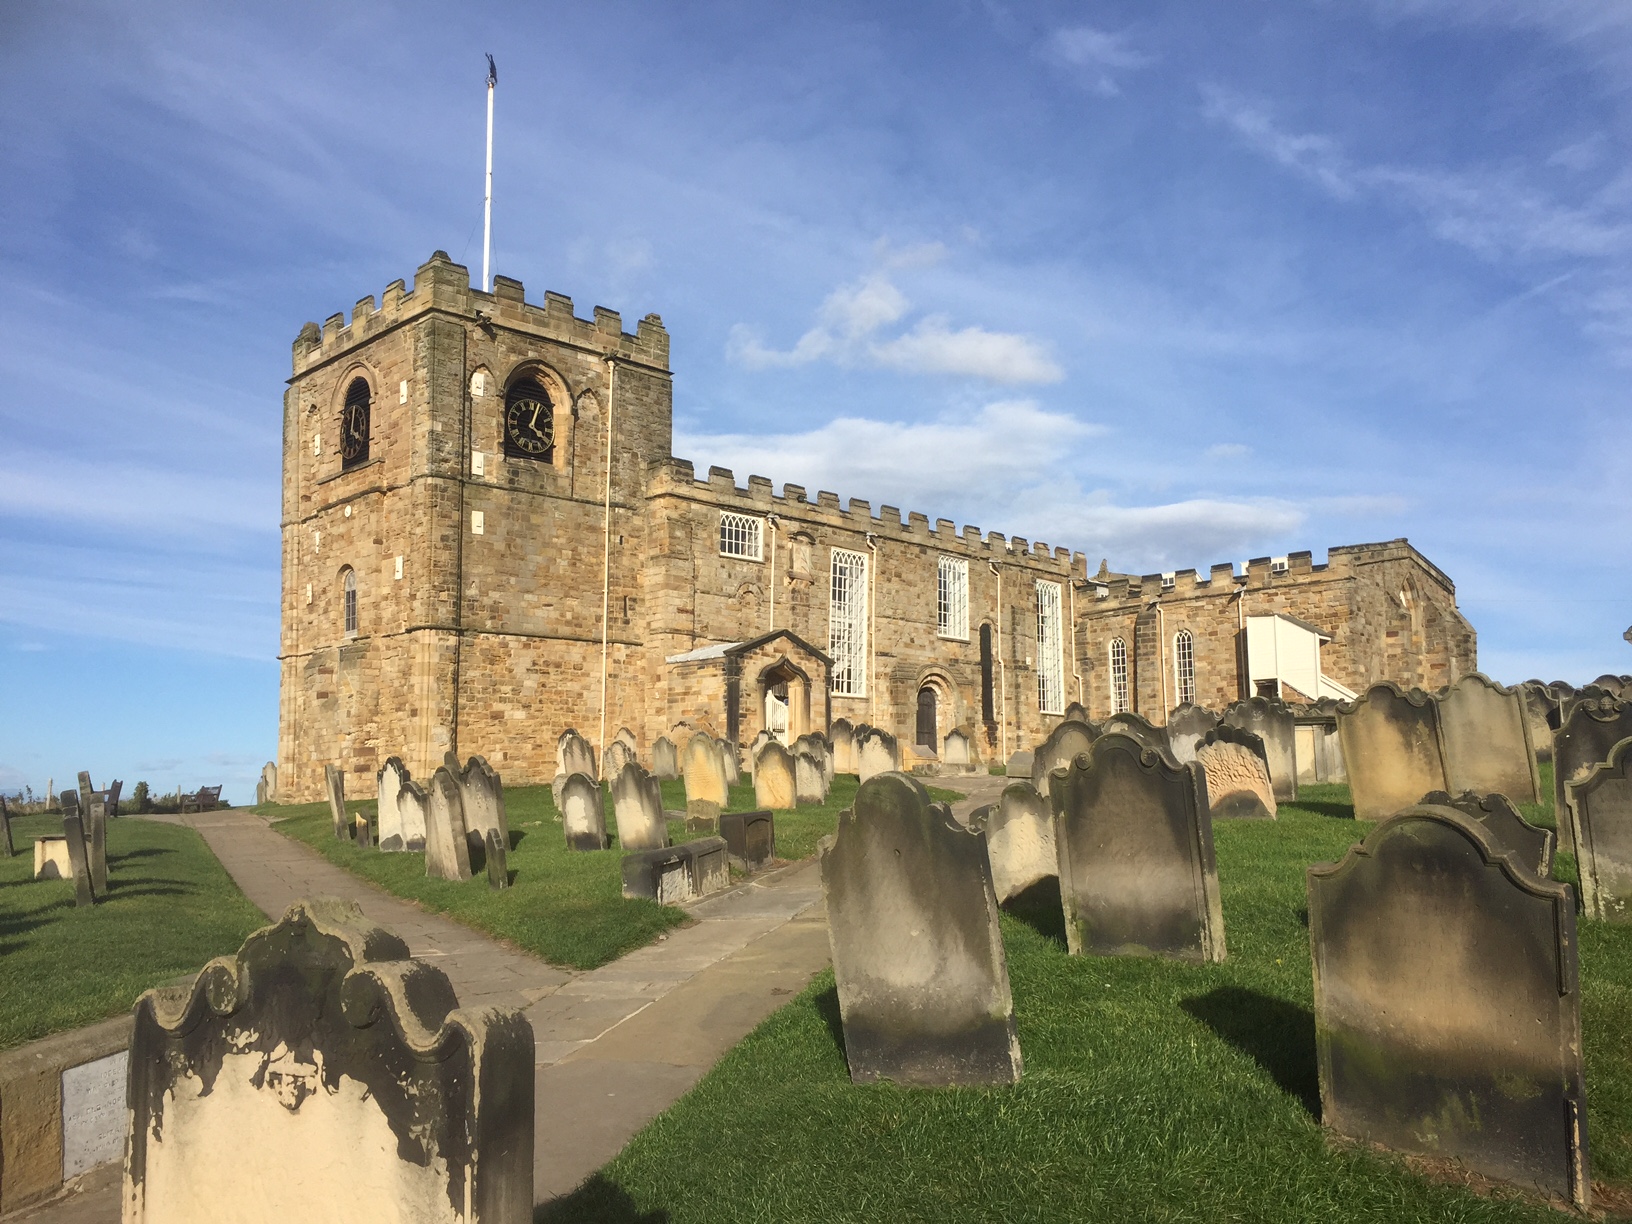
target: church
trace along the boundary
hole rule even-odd
[[[551,292],[529,304],[520,282],[496,276],[491,293],[472,288],[468,271],[438,251],[414,275],[298,333],[284,402],[279,787],[292,802],[321,799],[325,765],[342,768],[351,794],[367,794],[384,759],[398,755],[416,777],[430,774],[447,753],[482,755],[513,785],[550,781],[558,734],[571,726],[599,746],[628,726],[646,754],[655,738],[687,723],[746,746],[762,729],[790,738],[842,718],[891,731],[907,765],[935,762],[945,732],[961,726],[990,761],[1042,740],[1074,702],[1096,718],[1131,709],[1158,723],[1183,702],[1219,707],[1258,692],[1296,701],[1349,697],[1381,679],[1435,689],[1476,668],[1475,632],[1456,607],[1454,583],[1405,540],[1332,548],[1321,565],[1307,552],[1196,571],[1137,576],[1090,568],[1083,554],[883,505],[712,468],[703,474],[673,453],[669,336],[656,313],[626,331],[619,313],[599,307],[580,319],[570,298]]]

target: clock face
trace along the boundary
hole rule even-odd
[[[553,450],[553,408],[541,388],[531,387],[512,394],[507,405],[505,420],[505,438],[507,451],[516,456],[542,459],[550,457]]]
[[[369,404],[365,401],[359,402],[352,400],[345,405],[342,417],[342,458],[348,464],[367,456],[369,442]]]

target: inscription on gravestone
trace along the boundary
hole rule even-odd
[[[1256,735],[1227,724],[1220,724],[1202,737],[1194,751],[1194,760],[1203,768],[1211,816],[1215,819],[1277,819],[1278,806],[1272,789],[1263,741]]]

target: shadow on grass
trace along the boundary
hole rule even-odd
[[[845,1054],[845,1044],[842,1017],[836,987],[834,985],[815,998],[814,1003],[825,1024],[841,1056]]]
[[[1182,1000],[1180,1006],[1224,1040],[1258,1062],[1283,1090],[1296,1098],[1317,1122],[1321,1117],[1314,1020],[1312,1013],[1303,1006],[1237,986],[1221,986],[1205,994]]]
[[[670,1217],[667,1211],[642,1212],[626,1192],[599,1172],[571,1193],[534,1207],[533,1224],[577,1224],[581,1222],[604,1222],[608,1224],[666,1224]]]
[[[1295,806],[1325,817],[1353,822],[1355,818],[1353,804],[1329,801],[1299,799]]]
[[[1048,876],[1029,886],[1003,903],[1002,907],[1004,911],[1033,929],[1039,934],[1065,948],[1067,941],[1059,880],[1057,876]]]

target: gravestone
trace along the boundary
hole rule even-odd
[[[1295,713],[1297,760],[1300,785],[1310,784],[1341,783],[1346,781],[1338,735],[1337,718],[1338,700],[1324,697],[1320,701],[1298,708]]]
[[[776,739],[767,731],[761,730],[750,743],[746,768],[751,778],[760,750],[768,743],[772,742]]]
[[[1021,749],[1017,751],[1009,757],[1005,767],[1005,776],[1012,778],[1032,779],[1035,760],[1034,751]]]
[[[15,850],[8,808],[4,796],[0,796],[0,849],[2,849],[6,858],[14,857]]]
[[[1101,729],[1088,722],[1062,721],[1032,753],[1027,776],[1040,794],[1048,794],[1049,774],[1055,769],[1066,768],[1077,755],[1087,752],[1101,733]],[[1008,763],[1007,775],[1011,777],[1019,776],[1016,772],[1018,760],[1021,754],[1017,753]]]
[[[768,865],[775,857],[774,818],[772,812],[764,810],[721,814],[720,821],[720,834],[726,844],[730,860],[746,872],[757,871]]]
[[[1064,719],[1085,722],[1091,721],[1087,710],[1080,702],[1074,701],[1068,704],[1064,712]]]
[[[83,818],[88,818],[90,807],[90,801],[94,788],[90,774],[86,771],[80,771],[77,775],[79,810]]]
[[[680,847],[662,847],[626,853],[621,859],[622,894],[625,898],[651,900],[664,905],[679,904],[691,898],[692,890],[690,861]]]
[[[954,728],[946,733],[942,746],[942,764],[949,769],[961,772],[975,772],[978,768],[978,762],[973,741],[967,732],[961,728]]]
[[[701,897],[729,886],[729,853],[725,839],[716,836],[696,839],[676,847],[686,862],[692,897]]]
[[[1615,744],[1604,761],[1593,767],[1581,781],[1568,784],[1569,805],[1574,820],[1583,909],[1590,919],[1624,924],[1632,922],[1632,777],[1632,737]]]
[[[1264,744],[1260,737],[1242,729],[1221,723],[1203,736],[1195,752],[1195,759],[1204,772],[1210,816],[1214,819],[1277,819],[1278,809],[1271,783]]]
[[[1377,827],[1339,863],[1311,866],[1307,878],[1322,1123],[1337,1133],[1384,1147],[1452,1160],[1484,1176],[1537,1188],[1588,1208],[1589,1188],[1574,906],[1570,886],[1537,877],[1498,846],[1481,823],[1452,808],[1413,806]]]
[[[667,824],[662,805],[660,786],[657,778],[650,775],[636,762],[629,762],[614,778],[611,785],[618,845],[622,851],[644,850],[666,847],[669,843]]]
[[[1498,685],[1478,672],[1466,674],[1438,696],[1440,725],[1447,772],[1447,790],[1451,792],[1501,793],[1516,802],[1539,803],[1541,799],[1539,776],[1519,691]]]
[[[1196,759],[1196,749],[1200,740],[1221,723],[1220,715],[1205,707],[1182,702],[1170,714],[1165,728],[1168,751],[1174,761],[1182,765]]]
[[[1436,702],[1418,689],[1408,693],[1389,681],[1372,686],[1364,695],[1338,709],[1338,730],[1356,818],[1375,822],[1415,804],[1424,792],[1447,789],[1438,731]]]
[[[76,906],[81,907],[94,905],[95,896],[90,869],[89,857],[80,816],[76,812],[63,815],[64,836],[76,892]]]
[[[1192,962],[1222,961],[1225,957],[1225,937],[1205,778],[1200,764],[1176,765],[1163,754],[1119,733],[1107,733],[1065,771],[1051,779],[1055,842],[1069,953],[1073,955],[1159,955]]]
[[[405,850],[426,851],[429,807],[429,796],[424,788],[410,779],[403,782],[398,792],[396,804],[405,843]]]
[[[371,824],[370,817],[365,808],[360,808],[353,815],[353,820],[355,832],[355,844],[362,849],[372,849]]]
[[[235,955],[212,960],[190,985],[149,991],[137,1002],[130,1046],[127,1095],[131,1112],[124,1187],[124,1224],[171,1224],[220,1219],[255,1222],[337,1220],[463,1221],[467,1224],[530,1224],[533,1209],[534,1033],[519,1011],[493,1006],[461,1010],[450,982],[439,970],[412,958],[402,938],[369,923],[355,905],[328,899],[293,903],[278,923],[251,934]]]
[[[508,846],[496,830],[489,828],[486,833],[484,850],[485,854],[487,875],[490,888],[500,890],[510,887],[507,863]]]
[[[789,810],[797,806],[795,767],[793,758],[781,744],[773,740],[762,747],[755,760],[753,774],[756,806],[766,809]]]
[[[109,803],[103,794],[94,792],[89,807],[87,846],[88,864],[93,891],[99,897],[106,897],[108,893],[108,873],[106,840]]]
[[[257,779],[255,797],[255,802],[257,806],[263,805],[268,802],[266,785],[265,781]]]
[[[626,726],[620,728],[614,737],[614,742],[621,742],[626,746],[632,758],[638,760],[638,742],[633,732]]]
[[[849,720],[841,718],[829,723],[828,736],[832,748],[834,768],[837,773],[856,774],[859,770],[853,727]]]
[[[857,736],[858,774],[860,781],[864,782],[883,773],[899,770],[900,764],[900,754],[896,738],[883,730],[871,726]]]
[[[1281,700],[1259,696],[1233,703],[1221,714],[1220,721],[1258,736],[1264,744],[1274,797],[1278,802],[1297,802],[1298,763],[1296,753],[1296,719],[1293,710]]]
[[[585,738],[573,729],[568,729],[559,737],[557,751],[558,775],[569,776],[574,773],[581,773],[598,780],[596,755],[595,751]]]
[[[716,828],[718,815],[729,800],[722,757],[717,743],[705,733],[699,732],[688,741],[682,756],[681,764],[687,799],[687,831],[708,831]]]
[[[116,779],[109,786],[106,792],[107,812],[108,819],[113,819],[119,817],[119,803],[123,782]]]
[[[277,780],[278,770],[275,762],[266,762],[261,772],[261,780],[265,787],[265,802],[274,803],[279,802]]]
[[[1553,831],[1530,824],[1507,797],[1501,794],[1482,795],[1469,791],[1453,797],[1448,792],[1436,791],[1423,796],[1418,806],[1450,807],[1480,822],[1495,845],[1535,874],[1546,877],[1550,872],[1554,840]]]
[[[325,766],[326,793],[331,811],[331,820],[335,837],[340,840],[349,840],[351,832],[345,809],[343,772],[337,767],[331,764]]]
[[[652,775],[659,780],[673,780],[679,778],[678,755],[674,744],[667,736],[660,736],[653,744],[653,762]]]
[[[1538,680],[1526,680],[1518,687],[1533,750],[1538,762],[1552,760],[1552,735],[1559,706],[1559,702],[1544,683]]]
[[[380,851],[388,852],[404,851],[410,848],[408,843],[398,802],[398,796],[404,783],[410,780],[409,772],[398,757],[389,757],[377,774],[377,814]]]
[[[1567,788],[1569,784],[1582,782],[1597,764],[1607,760],[1611,749],[1621,740],[1632,736],[1632,702],[1623,702],[1607,696],[1576,701],[1554,738],[1555,809],[1558,831],[1558,850],[1574,854],[1574,816],[1569,806]]]
[[[455,881],[469,880],[472,874],[461,788],[453,773],[444,765],[435,771],[429,786],[425,854],[427,877]]]
[[[794,792],[797,806],[820,805],[826,802],[827,790],[827,780],[819,759],[810,753],[801,751],[794,756]]]
[[[625,765],[638,759],[631,745],[620,739],[614,739],[608,746],[604,756],[601,776],[609,779],[615,778]]]
[[[79,794],[76,789],[75,791],[63,791],[60,796],[58,810],[62,815],[70,815],[83,816],[80,805]]]
[[[1126,735],[1140,743],[1142,747],[1153,749],[1169,757],[1167,730],[1152,723],[1142,715],[1132,711],[1123,711],[1110,716],[1098,727],[1101,735],[1114,732]],[[1054,767],[1061,768],[1069,765],[1067,760]]]
[[[826,737],[819,733],[812,732],[799,737],[790,747],[790,751],[795,758],[802,754],[809,755],[816,761],[823,779],[822,792],[825,800],[826,792],[834,774],[831,749]]]
[[[916,1085],[992,1085],[1018,1082],[1022,1065],[992,877],[983,837],[959,827],[944,804],[932,803],[923,787],[908,775],[887,772],[862,784],[853,809],[841,813],[836,833],[821,840],[818,850],[846,1054],[853,1082],[887,1080]]]
[[[1001,905],[1058,874],[1052,811],[1048,802],[1028,781],[1014,781],[1005,786],[998,803],[984,806],[971,815],[968,827],[984,832],[996,899]]]
[[[563,819],[566,842],[569,849],[580,851],[594,851],[607,849],[608,843],[605,826],[603,798],[600,785],[584,774],[574,774],[567,779],[563,789]]]
[[[737,745],[724,740],[718,740],[718,744],[721,757],[721,765],[727,787],[738,784],[741,777],[741,769]]]
[[[66,837],[62,835],[37,836],[34,842],[33,879],[73,879],[73,868]]]
[[[460,787],[467,837],[478,854],[485,853],[488,832],[495,832],[508,850],[509,832],[502,780],[481,755],[472,756],[462,771],[457,771],[457,757],[452,757],[447,763],[451,772],[456,772]]]

